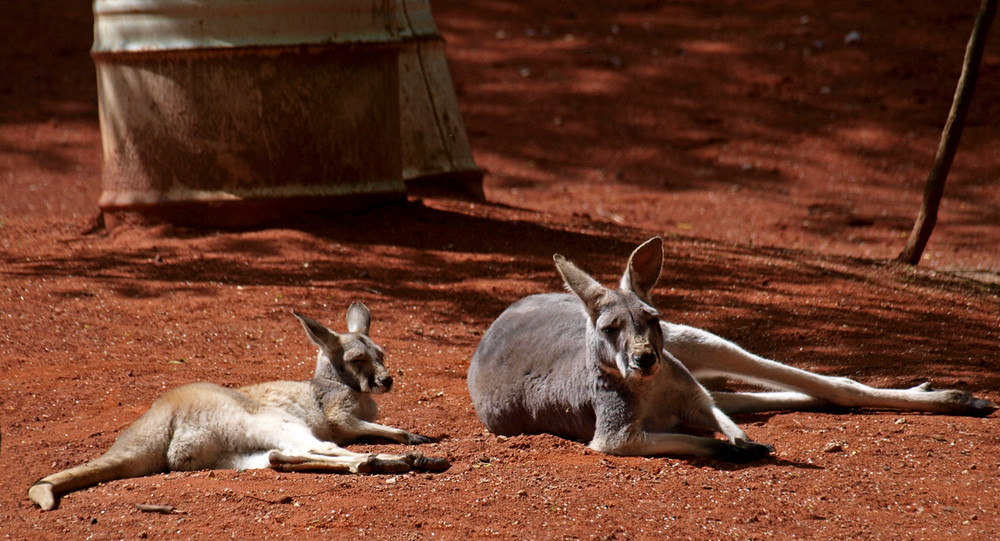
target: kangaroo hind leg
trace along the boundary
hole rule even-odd
[[[272,468],[279,471],[317,471],[339,473],[368,474],[386,474],[403,473],[413,470],[440,472],[446,470],[450,465],[447,460],[433,457],[424,457],[420,452],[410,452],[402,455],[351,453],[334,456],[314,454],[290,454],[279,451],[272,451],[268,457]]]
[[[874,388],[845,377],[825,376],[779,363],[753,354],[726,340],[706,331],[686,326],[664,323],[663,327],[665,338],[665,348],[685,365],[695,377],[726,376],[773,390],[778,392],[748,393],[713,393],[713,397],[721,408],[728,413],[812,409],[833,406],[859,408],[867,407],[917,411],[955,415],[987,416],[998,408],[993,403],[959,390],[934,390],[927,383],[907,389],[886,389]]]

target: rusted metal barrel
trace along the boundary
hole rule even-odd
[[[479,199],[483,198],[483,172],[474,162],[444,52],[445,43],[436,26],[427,0],[400,0],[402,14],[405,18],[402,47],[399,59],[403,178],[408,188],[439,190],[467,195]]]
[[[98,74],[98,95],[104,158],[100,207],[106,216],[139,215],[182,225],[241,227],[265,225],[311,213],[352,210],[406,197],[402,176],[398,58],[405,17],[397,0],[95,0],[95,39],[92,51]]]

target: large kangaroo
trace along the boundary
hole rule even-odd
[[[754,442],[726,415],[738,412],[767,411],[839,406],[903,409],[955,415],[986,416],[998,408],[990,402],[957,390],[932,390],[927,383],[910,389],[876,389],[846,378],[822,376],[758,357],[719,337],[702,330],[661,321],[649,295],[660,274],[663,258],[661,238],[653,238],[640,246],[631,254],[618,290],[606,288],[557,253],[554,262],[571,294],[530,295],[507,308],[486,331],[473,357],[468,374],[468,386],[477,414],[486,427],[495,434],[548,433],[583,441],[596,451],[625,455],[694,455],[734,462],[762,459],[774,451],[772,446]],[[770,392],[708,392],[695,378],[721,375],[766,387]],[[680,423],[722,433],[728,441],[674,432]]]
[[[450,466],[445,459],[424,457],[418,451],[400,455],[354,453],[339,446],[363,436],[381,437],[407,444],[429,443],[429,438],[375,423],[378,408],[371,395],[389,391],[393,380],[383,364],[383,350],[369,339],[370,312],[362,302],[354,302],[347,311],[348,334],[339,334],[309,318],[294,312],[319,350],[314,377],[303,382],[275,381],[234,389],[207,383],[189,384],[167,392],[117,438],[110,450],[96,459],[79,466],[47,476],[34,484],[27,494],[42,510],[53,510],[60,495],[106,481],[173,471],[208,469],[255,469],[269,467],[282,471],[323,471],[359,473],[395,473],[416,469],[440,471]]]

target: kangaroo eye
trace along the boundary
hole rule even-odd
[[[616,336],[619,331],[618,327],[611,326],[607,326],[600,329],[605,336],[609,338]]]

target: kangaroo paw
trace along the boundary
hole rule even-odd
[[[719,441],[722,445],[713,453],[713,458],[727,462],[740,463],[752,462],[764,459],[770,456],[775,450],[773,446],[768,444],[762,444],[751,441],[742,441],[737,444],[733,444]]]
[[[989,400],[978,398],[964,391],[953,390],[949,392],[948,401],[950,408],[949,414],[981,417],[987,417],[999,408]]]
[[[444,458],[432,457],[426,457],[420,452],[414,451],[405,454],[402,458],[412,469],[416,470],[434,472],[441,472],[447,470],[450,466],[450,462]]]
[[[367,474],[378,473],[377,466],[378,468],[378,459],[373,455],[369,455],[365,460],[359,461],[355,468],[352,469],[352,473]]]
[[[435,440],[431,438],[419,434],[407,433],[407,444],[411,445],[415,445],[431,443]]]
[[[413,468],[417,470],[432,472],[443,472],[450,468],[450,462],[446,459],[438,457],[420,457],[414,461]]]
[[[401,458],[409,464],[412,465],[417,461],[423,457],[422,453],[418,451],[411,451],[404,454]]]
[[[412,464],[414,460],[407,455],[400,456],[382,455],[375,455],[358,465],[358,473],[375,474],[392,474],[405,473],[413,469]]]

